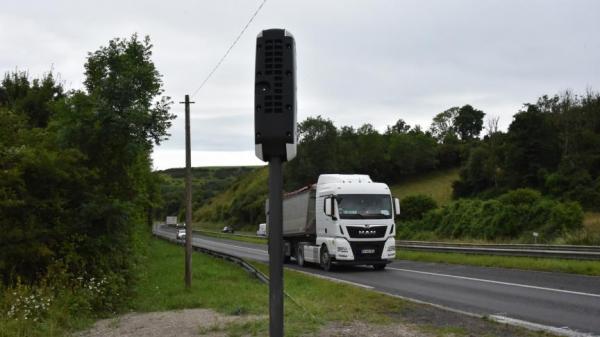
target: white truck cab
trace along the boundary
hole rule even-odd
[[[319,263],[324,269],[329,270],[332,264],[371,265],[376,269],[382,269],[395,258],[395,216],[400,213],[399,200],[392,198],[390,190],[386,184],[373,182],[368,175],[322,174],[316,184],[288,194],[284,197],[283,234],[287,257],[294,256],[300,265],[309,262]]]

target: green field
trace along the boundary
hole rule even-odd
[[[420,194],[430,196],[441,206],[450,202],[452,197],[452,185],[453,181],[457,180],[459,176],[459,169],[455,168],[450,170],[438,171],[421,175],[397,184],[391,186],[392,193],[395,197],[402,198],[407,197],[405,196]]]

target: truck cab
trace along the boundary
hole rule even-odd
[[[299,265],[309,262],[319,263],[324,269],[329,270],[332,264],[343,265],[371,265],[376,269],[382,269],[395,258],[395,217],[400,211],[398,199],[392,198],[390,190],[386,184],[373,182],[368,175],[321,174],[316,184],[292,194],[287,198],[284,197],[284,241],[287,255],[295,257]],[[290,229],[290,223],[303,223],[298,218],[301,213],[307,214],[305,236],[286,235],[286,229]],[[315,208],[304,213],[298,201],[304,193],[309,193],[307,205]],[[313,231],[315,235],[308,235]],[[312,218],[314,223],[310,224]]]

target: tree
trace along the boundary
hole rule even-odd
[[[316,182],[319,174],[327,172],[337,172],[337,129],[331,120],[325,119],[320,116],[315,117],[310,117],[298,125],[299,142],[298,145],[298,156],[286,165],[286,188],[293,189]]]
[[[394,125],[390,126],[387,127],[386,134],[390,134],[395,133],[399,134],[406,133],[411,129],[411,126],[404,121],[403,119],[399,119]]]
[[[528,105],[526,111],[522,111],[516,114],[513,121],[509,127],[507,138],[506,162],[505,163],[507,176],[510,187],[514,188],[521,187],[539,187],[543,186],[544,177],[543,176],[545,172],[555,170],[560,161],[560,150],[557,136],[558,132],[552,120],[552,114],[541,112],[539,108],[534,105]]]
[[[478,137],[483,127],[483,118],[485,114],[482,111],[475,109],[470,105],[465,105],[458,109],[457,113],[454,117],[453,125],[456,132],[460,137],[461,140],[466,141],[472,140]]]
[[[36,78],[30,82],[28,72],[20,72],[6,73],[0,88],[0,106],[4,106],[16,112],[22,112],[27,116],[27,120],[30,127],[35,127],[42,128],[46,127],[50,118],[53,113],[52,105],[62,100],[65,95],[62,84],[57,82],[52,72],[45,74],[40,79]]]
[[[446,137],[456,134],[455,124],[454,126],[456,116],[458,115],[459,109],[458,107],[453,107],[442,112],[437,114],[433,119],[432,123],[430,127],[430,131],[434,138],[438,139],[438,142],[443,143]]]

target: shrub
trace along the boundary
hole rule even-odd
[[[411,220],[418,220],[422,219],[423,215],[429,211],[438,208],[437,204],[435,200],[429,196],[423,195],[412,195],[406,197],[402,199],[401,204],[401,219],[410,221]]]
[[[485,200],[473,199],[463,199],[453,202],[442,208],[426,213],[421,221],[411,227],[412,230],[433,231],[440,237],[455,238],[471,238],[488,240],[507,239],[515,239],[527,233],[535,231],[540,233],[542,240],[547,241],[578,230],[582,227],[583,213],[581,206],[575,202],[561,202],[544,198],[537,191],[528,189],[520,189],[505,193],[496,199]]]

